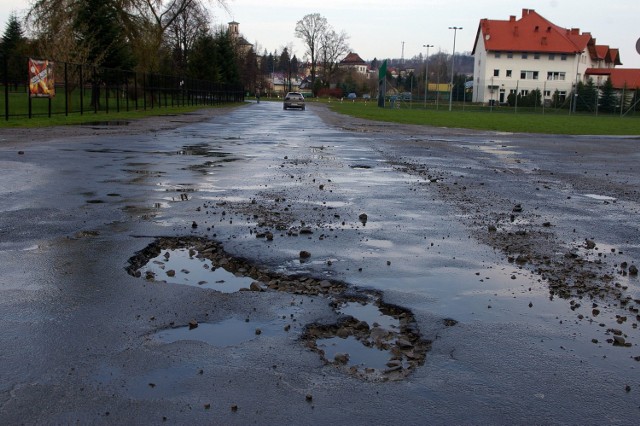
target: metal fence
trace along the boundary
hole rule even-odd
[[[75,64],[55,61],[52,66],[55,95],[48,97],[31,97],[29,87],[29,57],[0,55],[0,88],[2,92],[2,100],[0,104],[0,115],[8,120],[12,117],[38,117],[65,114],[104,113],[181,106],[211,105],[244,101],[244,87],[240,85],[224,84],[208,81],[169,75],[164,75],[98,67],[84,64]]]

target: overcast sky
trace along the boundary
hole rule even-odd
[[[463,27],[456,35],[456,52],[471,52],[480,18],[507,20],[512,14],[520,18],[523,8],[533,9],[556,25],[567,28],[576,27],[589,32],[597,39],[597,43],[619,48],[624,68],[640,68],[640,55],[636,50],[636,43],[640,37],[640,2],[636,0],[482,0],[478,1],[460,0],[331,0],[309,1],[279,0],[227,0],[229,13],[218,7],[211,6],[216,24],[226,24],[233,19],[240,23],[240,31],[250,43],[258,44],[260,54],[265,48],[268,52],[281,51],[284,46],[291,46],[298,58],[303,59],[306,49],[294,35],[295,23],[309,13],[320,13],[337,32],[344,31],[350,36],[349,43],[353,51],[366,60],[402,57],[404,41],[404,59],[426,52],[425,44],[435,45],[428,50],[430,54],[440,50],[450,53],[453,49],[454,31],[447,28],[452,26]],[[29,0],[0,0],[0,23],[3,33],[9,13],[14,10],[20,14],[28,8]],[[216,0],[211,0],[209,4],[214,5]]]

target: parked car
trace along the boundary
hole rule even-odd
[[[357,97],[356,93],[352,92],[347,95],[348,100],[349,99],[356,99]]]
[[[290,108],[300,108],[301,110],[305,110],[305,101],[304,97],[301,93],[297,92],[290,92],[285,95],[283,106],[283,109],[286,110]]]

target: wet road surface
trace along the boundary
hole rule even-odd
[[[5,424],[126,423],[300,424],[337,423],[505,423],[634,424],[640,414],[637,310],[640,288],[629,268],[640,261],[637,139],[511,135],[372,125],[329,126],[319,116],[328,113],[313,105],[305,111],[282,111],[280,104],[263,102],[246,106],[206,122],[146,134],[83,137],[22,144],[8,136],[1,142],[0,225],[1,305],[0,346],[0,421]],[[194,270],[216,266],[179,251],[155,260],[154,280],[133,276],[125,270],[131,257],[161,237],[189,237],[219,240],[227,253],[267,272],[346,284],[345,293],[377,292],[385,303],[411,311],[422,339],[431,343],[424,363],[399,380],[368,380],[330,363],[336,347],[373,369],[397,368],[353,339],[318,340],[326,359],[303,338],[310,324],[333,324],[345,315],[396,329],[395,319],[358,304],[295,291],[226,291],[215,286],[234,278],[195,278]],[[608,288],[598,297],[586,287],[591,284]],[[570,288],[550,286],[557,281],[578,283]],[[558,259],[572,259],[560,268]]]

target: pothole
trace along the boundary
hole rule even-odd
[[[204,257],[192,248],[179,248],[165,250],[157,256],[149,260],[149,262],[138,270],[147,281],[157,281],[203,287],[226,293],[232,293],[244,289],[249,289],[254,280],[241,274],[237,275],[227,270],[222,266],[214,264],[211,260]]]
[[[226,254],[220,243],[196,237],[160,238],[130,258],[127,272],[148,282],[164,282],[202,287],[228,293],[239,291],[277,291],[300,295],[323,296],[339,318],[335,323],[316,323],[304,325],[299,339],[322,357],[326,364],[365,380],[402,380],[424,362],[432,342],[421,336],[414,316],[408,309],[382,302],[382,293],[348,286],[344,282],[301,276],[290,276],[258,267],[243,259]],[[252,340],[262,335],[266,336],[290,331],[287,314],[268,322],[259,323],[230,318],[217,323],[198,323],[194,320],[189,324],[159,331],[152,337],[166,343],[182,340],[199,340],[215,346],[232,346]],[[455,325],[455,320],[449,320],[446,326]]]
[[[426,352],[431,348],[431,342],[422,338],[412,313],[406,309],[393,305],[385,304],[380,301],[381,294],[371,293],[365,297],[350,296],[337,302],[332,302],[337,312],[343,315],[336,324],[307,324],[303,337],[308,347],[319,353],[325,362],[358,377],[369,380],[401,380],[425,362]]]
[[[271,336],[284,333],[282,321],[266,322],[250,322],[235,318],[230,318],[217,323],[203,323],[196,326],[190,325],[172,328],[159,331],[153,335],[153,338],[164,343],[172,343],[177,341],[190,340],[200,341],[216,347],[227,347],[239,345],[246,342],[257,339],[262,336]]]

